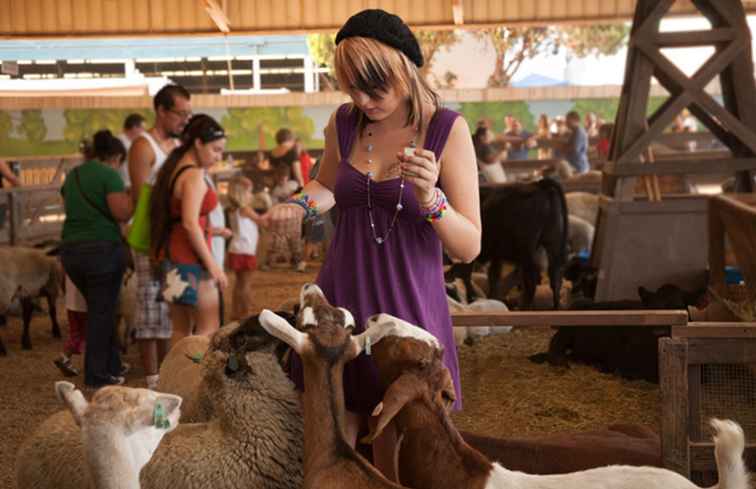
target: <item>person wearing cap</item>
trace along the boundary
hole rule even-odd
[[[313,218],[336,207],[339,215],[333,239],[317,281],[330,303],[350,310],[356,319],[355,333],[361,331],[368,317],[377,313],[388,313],[429,330],[445,348],[444,361],[454,380],[457,394],[455,408],[461,407],[458,365],[443,280],[442,257],[444,249],[454,260],[470,262],[479,254],[481,239],[479,195],[475,154],[467,124],[459,114],[442,107],[439,98],[418,72],[424,60],[415,35],[399,17],[377,9],[367,9],[352,16],[337,33],[334,67],[340,87],[352,100],[336,109],[325,130],[325,150],[317,177],[306,184],[302,193],[270,210],[270,219]],[[367,417],[383,396],[371,358],[363,354],[345,366],[344,381],[348,440],[355,442],[360,416]],[[395,430],[390,429],[373,444],[374,463],[389,479],[395,479],[394,464]],[[301,361],[294,356],[289,373],[299,388],[303,388]]]
[[[228,282],[225,272],[213,257],[211,249],[212,231],[208,216],[218,203],[218,196],[212,186],[207,183],[205,171],[222,159],[226,141],[225,131],[213,118],[205,114],[196,114],[188,121],[181,136],[181,144],[172,151],[157,174],[150,208],[150,258],[153,263],[160,263],[165,276],[161,294],[162,300],[169,303],[169,312],[173,329],[171,340],[171,347],[186,336],[193,334],[209,336],[220,327],[219,296],[216,287],[225,288]]]

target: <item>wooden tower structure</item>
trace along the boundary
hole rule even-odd
[[[631,32],[624,82],[613,134],[609,162],[605,168],[603,193],[625,201],[632,198],[635,177],[650,175],[671,175],[732,172],[736,174],[737,190],[749,192],[754,190],[750,172],[756,169],[756,93],[750,34],[741,0],[691,0],[697,9],[710,21],[713,29],[702,31],[674,32],[659,32],[660,21],[677,0],[638,0]],[[685,107],[732,152],[731,158],[713,160],[648,162],[644,154],[650,143],[661,134]],[[713,46],[716,52],[690,78],[661,53],[662,48]],[[670,93],[670,98],[647,119],[646,115],[652,76]],[[720,104],[703,89],[718,75],[724,104]]]

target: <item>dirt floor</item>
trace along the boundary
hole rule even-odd
[[[533,436],[551,433],[595,428],[616,422],[645,424],[658,431],[659,411],[659,386],[639,381],[630,382],[580,366],[562,370],[529,362],[527,356],[545,350],[552,332],[549,328],[514,329],[511,333],[481,339],[472,346],[463,346],[459,350],[462,379],[464,410],[454,414],[454,420],[459,429],[497,437],[510,436]],[[0,358],[0,488],[14,488],[14,470],[16,451],[23,440],[43,419],[62,408],[53,393],[53,382],[62,378],[52,362],[62,348],[62,341],[53,339],[50,334],[49,319],[43,315],[35,315],[32,325],[33,351],[20,350],[20,318],[10,317],[8,326],[0,330],[10,355]],[[260,286],[255,290],[255,308],[274,307],[297,296],[300,285],[315,278],[315,272],[270,271],[258,273]],[[132,346],[125,358],[134,367],[127,377],[127,385],[144,387],[143,373],[139,365],[138,350]],[[59,308],[64,337],[68,334],[62,301]],[[80,377],[72,380],[79,385],[83,382]]]

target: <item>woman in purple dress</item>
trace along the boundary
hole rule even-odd
[[[365,10],[349,18],[336,37],[335,70],[340,85],[353,101],[340,107],[332,116],[325,130],[325,151],[317,178],[308,183],[301,194],[271,210],[271,219],[306,218],[323,213],[336,204],[339,213],[334,237],[317,282],[331,303],[349,309],[357,320],[357,334],[368,317],[378,313],[389,313],[429,330],[445,346],[444,360],[453,377],[457,393],[457,409],[461,406],[457,356],[443,282],[442,249],[455,259],[468,262],[479,254],[481,231],[476,160],[468,125],[457,113],[441,107],[436,93],[427,84],[417,70],[424,63],[416,38],[400,18],[380,10]],[[348,415],[347,437],[355,442],[360,416],[368,416],[383,394],[371,359],[363,354],[346,366],[344,382]],[[374,464],[393,480],[393,460],[395,435],[391,430],[374,444]],[[297,357],[291,364],[291,376],[302,389],[301,365]]]

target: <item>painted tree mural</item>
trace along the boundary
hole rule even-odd
[[[38,144],[45,140],[47,133],[47,128],[46,126],[40,110],[21,110],[21,123],[19,127],[20,133],[25,136],[26,140],[34,144]]]
[[[84,139],[91,138],[95,132],[104,129],[108,129],[115,135],[119,134],[122,130],[123,122],[128,115],[132,113],[138,113],[144,116],[147,121],[146,127],[149,127],[154,119],[154,115],[151,109],[65,109],[64,114],[66,125],[64,129],[64,139],[69,142],[77,144]]]
[[[253,108],[230,108],[227,115],[223,117],[221,123],[225,129],[228,136],[228,150],[253,149],[269,149],[275,146],[275,133],[280,129],[285,127],[291,129],[295,136],[300,137],[306,148],[311,142],[314,134],[314,122],[306,115],[301,107],[257,107]]]
[[[7,111],[0,111],[0,141],[6,141],[10,136],[10,132],[13,126],[12,119],[10,115]]]
[[[511,115],[519,120],[525,129],[533,131],[535,127],[535,119],[526,101],[511,101],[507,102],[461,102],[459,112],[463,115],[472,131],[476,126],[479,120],[489,120],[492,130],[499,132],[504,131],[504,119],[506,115]]]

